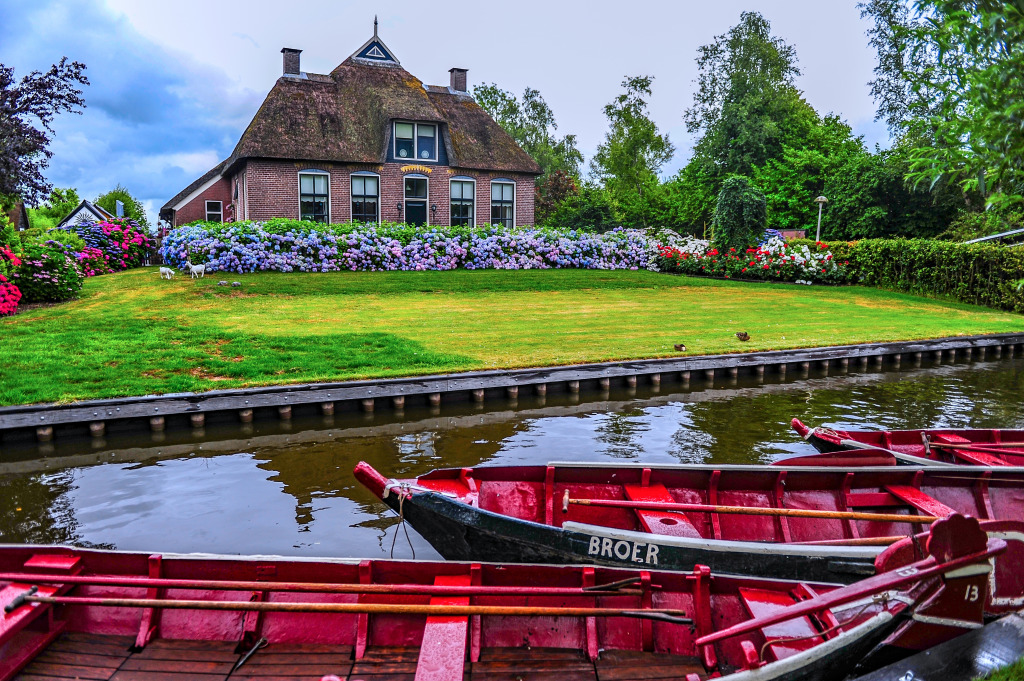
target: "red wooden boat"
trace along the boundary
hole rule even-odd
[[[537,466],[440,469],[409,480],[388,479],[363,461],[355,469],[356,478],[405,519],[446,559],[523,563],[588,563],[617,566],[643,565],[662,570],[692,571],[694,564],[708,565],[715,572],[807,581],[848,583],[875,573],[875,557],[891,542],[923,531],[933,518],[959,513],[983,519],[985,530],[1011,544],[991,574],[991,596],[985,608],[993,614],[1022,608],[1024,599],[1024,493],[1024,470],[991,471],[973,467],[870,467],[660,466],[566,463]]]
[[[981,623],[990,558],[1006,548],[1002,540],[988,539],[975,520],[957,516],[935,522],[928,535],[901,542],[878,557],[879,575],[848,586],[718,576],[702,565],[685,574],[575,566],[510,566],[482,564],[153,555],[37,546],[0,546],[0,680],[95,679],[174,681],[178,679],[276,679],[464,681],[534,677],[629,681],[656,678],[808,681],[839,678],[941,642]]]
[[[885,450],[900,462],[917,464],[924,460],[954,464],[995,467],[1024,466],[1024,430],[960,429],[937,429],[882,431],[860,431],[838,430],[822,427],[810,428],[794,417],[791,424],[795,431],[822,453],[838,453],[862,449]]]

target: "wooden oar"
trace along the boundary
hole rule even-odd
[[[3,609],[8,613],[27,603],[132,608],[151,608],[228,611],[298,612],[446,616],[519,616],[538,617],[542,616],[583,617],[626,617],[664,621],[680,624],[691,624],[692,620],[686,616],[686,611],[675,609],[648,609],[644,610],[613,608],[577,607],[446,605],[358,603],[325,603],[238,601],[178,600],[51,596],[39,596],[31,589],[17,597]]]
[[[946,443],[939,441],[929,440],[930,445],[934,447],[957,449],[997,448],[1016,448],[1024,450],[1024,442],[974,443],[965,444],[963,443]]]
[[[569,504],[641,510],[674,512],[687,511],[713,513],[836,519],[921,523],[932,523],[940,518],[933,516],[911,515],[816,510],[695,504],[602,499],[570,499],[567,490],[563,500],[563,512],[567,513]]]
[[[893,536],[872,537],[830,540],[824,540],[793,542],[790,544],[799,545],[847,546],[887,546],[908,537],[904,535]]]
[[[640,581],[640,577],[587,587],[467,586],[424,584],[373,584],[215,580],[158,578],[130,575],[54,575],[12,572],[0,574],[0,582],[11,582],[33,584],[96,585],[144,588],[294,592],[315,592],[319,593],[447,596],[572,596],[597,595],[638,595],[643,591],[619,587],[634,585]]]
[[[872,445],[854,440],[850,439],[844,439],[840,441],[841,445],[855,449],[866,450],[876,450],[888,453],[898,460],[911,464],[920,466],[926,464],[936,466],[956,466],[942,461],[933,460],[926,457],[911,455],[899,452],[876,445]]]

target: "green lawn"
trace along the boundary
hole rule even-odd
[[[989,675],[978,678],[976,681],[1021,681],[1024,677],[1024,660],[1020,660],[1012,664],[998,669]]]
[[[691,279],[647,272],[566,270],[224,275],[215,273],[199,281],[178,275],[170,282],[159,279],[155,267],[88,279],[80,300],[58,306],[33,309],[0,321],[0,405],[300,382],[400,376],[479,369],[543,366],[608,360],[677,356],[672,344],[684,342],[690,355],[1016,331],[1024,330],[1024,316],[865,288],[810,287]],[[240,288],[217,287],[220,278],[243,283]],[[753,339],[741,344],[732,334],[747,330]]]

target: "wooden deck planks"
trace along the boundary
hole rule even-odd
[[[133,638],[67,634],[56,641],[17,676],[18,681],[223,681],[239,657],[232,642],[181,641],[157,639],[140,652],[130,653]],[[558,648],[483,648],[478,663],[466,662],[462,681],[676,681],[685,681],[686,674],[697,673],[705,679],[704,671],[695,658],[628,651],[603,651],[596,662],[589,662],[583,650]],[[329,673],[351,681],[415,681],[419,647],[370,647],[363,659],[353,662],[352,646],[292,645],[272,644],[254,655],[229,678],[233,681],[281,681],[316,680]]]

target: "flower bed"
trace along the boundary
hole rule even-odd
[[[26,302],[58,302],[68,300],[77,296],[82,287],[84,276],[74,251],[55,241],[49,241],[39,244],[33,244],[25,248],[20,266],[14,275],[14,279]]]
[[[147,251],[153,247],[153,240],[143,232],[137,223],[127,218],[121,218],[98,222],[84,222],[69,228],[80,236],[86,244],[86,249],[79,254],[79,260],[83,264],[87,277],[106,273],[121,271],[143,265]]]
[[[21,291],[10,279],[22,262],[10,249],[4,246],[0,246],[0,317],[12,315],[17,311],[18,305],[22,297]]]
[[[849,281],[851,270],[848,260],[838,261],[827,244],[817,242],[813,247],[805,244],[790,246],[779,236],[771,234],[759,245],[740,252],[733,248],[724,254],[711,247],[708,241],[692,238],[688,238],[676,246],[658,245],[659,268],[665,271],[701,276],[715,276],[733,279],[771,280],[808,284],[816,283],[835,284]]]
[[[237,223],[221,225],[194,225],[173,230],[165,239],[160,253],[169,266],[184,268],[186,262],[205,263],[208,271],[247,272],[263,271],[304,272],[413,270],[578,268],[585,269],[656,269],[658,241],[675,240],[674,233],[656,235],[643,230],[621,229],[599,234],[570,230],[437,227],[421,230],[401,224],[363,225],[327,225],[289,221],[271,221],[267,223]]]

